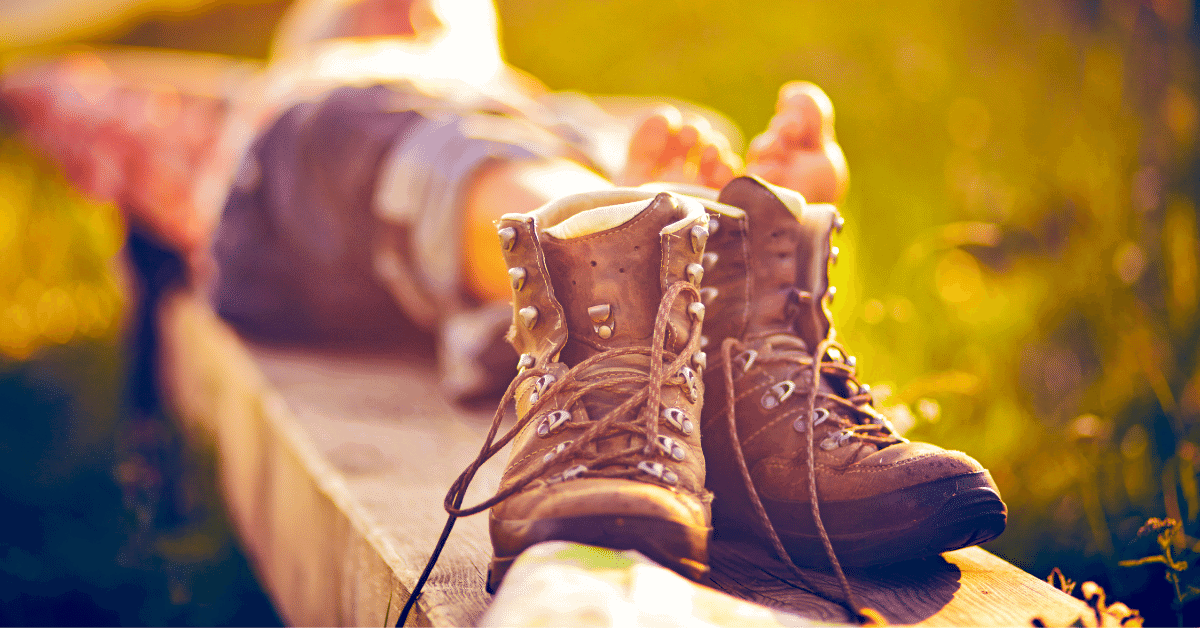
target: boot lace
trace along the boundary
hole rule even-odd
[[[669,286],[661,298],[650,347],[627,347],[605,350],[580,362],[538,394],[528,411],[506,432],[497,438],[506,410],[513,402],[520,384],[530,379],[550,375],[545,368],[526,368],[508,386],[493,417],[491,426],[478,455],[453,482],[444,500],[448,518],[441,535],[395,626],[402,626],[418,598],[458,518],[487,510],[537,482],[551,482],[580,477],[652,477],[663,484],[672,485],[678,480],[661,463],[652,462],[657,456],[672,457],[659,443],[663,388],[671,386],[694,387],[696,377],[686,377],[688,365],[699,348],[703,313],[693,308],[701,300],[698,290],[690,282],[678,281]],[[569,410],[590,393],[600,390],[618,391],[628,395],[625,400],[597,420],[580,422],[567,420],[561,425],[583,432],[508,482],[492,496],[472,506],[461,506],[468,488],[477,471],[528,426],[555,397],[566,398],[560,407]],[[665,350],[670,317],[674,303],[685,295],[690,298],[691,324],[687,344],[679,354]],[[648,355],[649,370],[606,367],[602,373],[595,373],[598,366],[614,357]],[[624,434],[634,435],[631,447],[600,454],[593,445],[598,441]],[[554,477],[543,478],[550,466],[571,461],[581,462]]]
[[[791,559],[768,516],[753,482],[737,430],[736,405],[747,393],[738,398],[734,389],[734,369],[739,368],[744,376],[753,366],[787,362],[809,372],[806,404],[795,419],[796,429],[805,433],[805,457],[811,513],[827,557],[845,597],[842,603],[859,623],[865,625],[883,625],[887,622],[877,611],[859,603],[846,578],[823,523],[818,502],[814,463],[814,430],[820,423],[830,421],[842,429],[825,441],[837,446],[851,439],[872,443],[881,447],[906,441],[897,435],[886,417],[873,407],[869,389],[858,382],[854,366],[841,357],[847,355],[843,347],[833,339],[833,329],[811,352],[801,339],[791,334],[771,333],[747,336],[745,343],[735,338],[727,338],[722,342],[720,359],[722,364],[725,395],[723,416],[738,468],[756,516],[779,559],[811,590],[815,591]],[[819,400],[836,410],[818,413]],[[821,390],[822,378],[834,381],[829,390]],[[790,397],[791,391],[786,388],[779,392]],[[837,394],[836,390],[848,391],[847,397]]]

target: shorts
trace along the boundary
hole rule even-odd
[[[297,104],[282,114],[256,139],[242,163],[225,205],[212,250],[219,271],[211,294],[216,311],[245,334],[262,339],[292,342],[371,343],[418,331],[454,330],[440,335],[439,364],[445,391],[457,397],[479,393],[514,374],[516,356],[502,339],[512,317],[509,307],[475,302],[461,287],[461,196],[470,174],[491,159],[520,160],[563,153],[563,139],[507,112],[489,109],[486,102],[452,102],[431,98],[403,85],[339,88],[320,101]]]
[[[211,296],[217,312],[249,336],[275,341],[369,344],[409,344],[422,332],[435,332],[439,373],[444,392],[457,399],[503,390],[515,373],[516,354],[504,339],[513,318],[507,303],[480,303],[465,292],[461,279],[462,193],[473,172],[492,159],[517,160],[556,156],[569,157],[609,177],[621,168],[631,129],[651,103],[642,99],[608,99],[604,106],[571,92],[547,95],[525,112],[465,89],[433,95],[412,83],[398,82],[368,87],[341,87],[315,102],[302,102],[284,111],[250,147],[228,196],[213,247],[218,273]],[[706,116],[733,138],[737,130],[713,113],[675,102]]]

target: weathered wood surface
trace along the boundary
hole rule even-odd
[[[184,422],[215,444],[224,493],[239,533],[280,613],[292,625],[392,625],[445,521],[441,505],[446,486],[475,455],[490,418],[489,410],[466,411],[445,401],[434,386],[430,362],[412,358],[334,355],[297,349],[272,349],[245,344],[196,299],[181,295],[163,305],[164,383]],[[1051,625],[1067,625],[1088,610],[1084,604],[980,548],[968,548],[935,559],[849,574],[863,600],[895,623],[946,626],[1028,625],[1035,615]],[[786,571],[760,547],[717,540],[712,549],[713,572],[708,585],[743,598],[812,619],[839,621],[849,619],[836,603],[838,587],[830,574],[806,571],[806,584],[784,578]],[[411,621],[436,625],[475,624],[490,600],[483,588],[490,551],[484,515],[459,521]],[[497,463],[481,471],[467,500],[484,497],[496,488],[500,469]]]

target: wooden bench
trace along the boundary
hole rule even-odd
[[[285,621],[295,625],[393,625],[446,520],[441,505],[448,484],[475,455],[490,420],[491,409],[465,410],[441,398],[431,375],[432,362],[415,358],[331,354],[302,349],[266,348],[243,341],[194,296],[178,293],[164,301],[159,310],[164,385],[172,405],[198,443],[213,447],[228,508],[259,575]],[[1066,625],[1091,612],[1085,604],[980,548],[968,548],[925,561],[849,574],[860,597],[894,623],[953,626],[1027,626],[1038,616],[1048,625]],[[788,573],[765,550],[716,540],[712,548],[711,587],[785,613],[789,624],[848,621],[845,611],[834,602],[838,590],[832,576],[815,570],[805,574],[811,589],[780,574]],[[491,601],[483,586],[491,553],[484,514],[459,521],[409,623],[442,626],[476,625]],[[498,485],[501,462],[482,469],[467,500],[489,495]],[[530,598],[530,605],[556,602]]]

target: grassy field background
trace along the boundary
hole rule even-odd
[[[1153,535],[1137,533],[1149,517],[1175,518],[1183,530],[1167,541],[1173,558],[1195,566],[1200,548],[1200,383],[1196,204],[1200,190],[1196,145],[1199,133],[1195,6],[1184,0],[955,3],[947,0],[750,2],[746,1],[500,0],[502,36],[509,61],[558,89],[604,94],[663,95],[695,101],[725,112],[749,137],[765,127],[780,83],[800,78],[821,84],[837,107],[837,132],[852,168],[834,307],[840,336],[855,354],[882,407],[913,422],[908,436],[967,451],[991,469],[1010,508],[1010,528],[988,548],[1043,578],[1056,566],[1073,581],[1094,580],[1158,624],[1200,622],[1200,604],[1178,602],[1200,578],[1181,571],[1178,596],[1160,564],[1123,568],[1119,562],[1162,552]],[[149,544],[130,554],[131,520],[112,477],[121,466],[119,384],[124,362],[116,336],[125,307],[111,267],[124,230],[115,209],[79,197],[8,135],[0,145],[0,383],[3,499],[41,518],[5,532],[0,562],[4,608],[25,612],[41,600],[78,599],[130,623],[234,623],[256,603],[217,594],[207,573],[226,573],[226,584],[256,595],[217,509],[203,492]],[[261,58],[284,3],[242,1],[143,14],[61,38],[183,48]],[[132,593],[115,609],[96,602],[118,573]],[[105,536],[105,551],[79,551],[88,530]],[[12,615],[20,623],[40,623],[36,614]],[[190,475],[205,477],[199,461]]]

